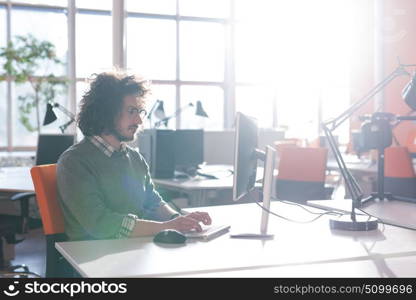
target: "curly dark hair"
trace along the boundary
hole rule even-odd
[[[93,80],[90,85],[90,89],[83,95],[80,105],[80,111],[77,120],[78,126],[85,136],[91,136],[112,133],[116,119],[121,110],[124,97],[130,95],[134,95],[144,99],[150,92],[150,88],[147,80],[144,80],[134,75],[130,75],[120,72],[106,72],[93,75]]]

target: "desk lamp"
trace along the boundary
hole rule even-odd
[[[348,230],[355,231],[367,231],[377,229],[378,225],[378,220],[367,215],[356,215],[355,209],[360,207],[368,201],[376,199],[384,199],[385,195],[383,191],[384,187],[382,182],[384,178],[384,149],[391,145],[392,138],[390,122],[392,119],[392,114],[379,112],[373,114],[369,122],[363,125],[363,129],[372,141],[370,147],[378,150],[378,192],[364,199],[363,193],[361,188],[346,166],[345,162],[333,136],[332,132],[337,128],[356,111],[368,102],[386,86],[397,77],[404,75],[411,76],[404,68],[416,66],[416,65],[404,65],[399,62],[398,67],[383,80],[370,90],[366,95],[351,106],[344,112],[335,118],[322,123],[323,130],[328,140],[329,146],[333,152],[347,189],[350,193],[352,200],[352,205],[351,214],[343,216],[339,218],[330,220],[330,225],[332,229]],[[406,87],[403,93],[403,97],[416,106],[416,95],[415,78]],[[400,117],[395,118],[400,120]]]
[[[70,120],[64,124],[60,126],[59,127],[62,133],[64,133],[67,127],[75,121],[75,115],[69,111],[64,107],[60,104],[56,102],[48,102],[47,104],[47,108],[44,120],[43,125],[47,125],[57,120],[57,117],[53,110],[55,108],[59,109],[61,111],[70,118]]]
[[[194,107],[194,104],[191,102],[186,105],[178,109],[173,115],[166,117],[155,123],[155,127],[157,128],[161,126],[163,124],[166,128],[168,125],[169,120],[178,116],[186,109],[191,108],[189,107]],[[198,100],[196,103],[195,115],[208,118],[208,115],[203,108],[202,105],[201,101]]]
[[[163,100],[156,100],[156,101],[150,110],[147,117],[150,123],[150,127],[152,127],[152,117],[154,116],[158,118],[160,120],[166,118],[166,115],[164,109],[164,104]]]

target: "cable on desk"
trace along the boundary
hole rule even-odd
[[[374,218],[378,220],[379,222],[381,221],[378,217],[374,216],[367,212],[359,208],[355,208],[358,210],[369,217],[369,219]]]
[[[384,221],[377,217],[359,208],[355,208],[364,214],[370,217],[369,218],[371,218],[371,217],[377,219],[379,223],[383,224],[383,228],[382,232],[384,232],[385,228],[385,224]]]
[[[256,204],[262,209],[272,215],[291,222],[302,224],[311,223],[315,221],[324,215],[333,215],[335,214],[342,215],[342,213],[338,213],[333,211],[329,211],[322,213],[318,213],[320,214],[316,217],[310,220],[306,221],[300,221],[288,218],[277,214],[267,209],[262,205],[261,205],[257,199],[254,199]]]
[[[272,200],[276,200],[286,204],[291,205],[297,206],[301,208],[311,214],[317,215],[321,215],[323,213],[314,212],[306,208],[302,205],[301,204],[288,201],[284,200],[280,200],[276,198],[273,197]],[[328,211],[336,215],[345,215],[345,213],[338,212],[334,211]]]

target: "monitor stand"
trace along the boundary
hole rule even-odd
[[[272,195],[274,179],[273,173],[275,168],[276,155],[276,151],[270,146],[266,146],[266,151],[265,153],[258,150],[256,151],[264,162],[263,185],[262,189],[263,201],[263,206],[261,218],[260,233],[246,233],[230,234],[231,238],[253,239],[268,240],[275,238],[273,234],[268,234],[267,232],[269,215],[270,205]]]

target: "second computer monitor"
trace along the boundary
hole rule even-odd
[[[196,130],[190,129],[183,129],[174,131],[175,163],[175,169],[185,171],[191,168],[195,168],[196,169],[198,165],[203,163],[204,159],[204,154],[203,150],[204,146],[203,138],[203,130],[201,129]]]
[[[74,144],[74,139],[75,141],[74,135],[62,134],[40,134],[38,138],[37,150],[36,155],[36,165],[53,164],[57,163],[60,156],[64,151]]]
[[[258,128],[255,119],[249,117],[241,113],[237,113],[235,139],[234,181],[233,188],[233,200],[238,201],[246,195],[250,193],[255,187],[256,179],[257,161],[260,160],[264,162],[264,166],[262,192],[262,208],[260,226],[260,233],[248,233],[232,234],[231,236],[237,238],[251,238],[268,239],[273,238],[273,234],[267,234],[269,212],[274,180],[274,172],[276,156],[276,152],[271,146],[266,146],[266,151],[257,150],[258,132]]]
[[[237,201],[247,194],[251,190],[253,189],[255,185],[257,166],[257,160],[256,151],[258,140],[258,128],[256,120],[241,113],[237,113],[236,118],[235,146],[234,157],[234,173],[233,196],[233,200]]]

